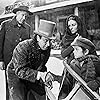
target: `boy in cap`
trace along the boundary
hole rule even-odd
[[[96,50],[95,46],[90,40],[85,38],[80,37],[78,38],[74,41],[71,43],[73,44],[71,44],[74,49],[73,54],[74,52],[74,58],[76,58],[72,60],[70,64],[70,65],[74,71],[78,73],[87,84],[93,91],[98,92],[100,85],[100,60],[96,54]],[[66,80],[66,84],[67,83],[70,82],[69,86],[71,85],[72,87],[75,83],[75,79],[73,82],[73,78],[71,78],[70,74],[68,77],[68,75],[66,76],[67,80],[70,80],[67,82]]]
[[[97,56],[96,54],[95,45],[89,40],[85,38],[80,37],[76,39],[75,40],[72,44],[71,44],[74,49],[73,54],[74,52],[74,56],[75,60],[74,58],[70,63],[70,65],[74,71],[76,71],[84,80],[87,84],[92,90],[97,92],[99,88],[100,84],[100,60]],[[59,94],[59,100],[61,100],[61,99],[66,97],[70,92],[75,84],[75,80],[67,71],[65,79],[63,83],[62,88]],[[51,73],[50,75],[50,73],[47,75],[52,76],[55,78],[53,79],[52,77],[52,80],[55,80],[61,83],[61,77],[59,76],[54,75]],[[49,79],[51,78],[47,78],[47,82]]]
[[[13,52],[12,60],[10,62],[7,67],[7,72],[8,82],[10,97],[11,100],[26,100],[28,98],[28,100],[46,100],[46,95],[44,81],[47,69],[45,65],[47,62],[49,58],[51,49],[51,41],[53,38],[53,32],[55,25],[55,23],[50,21],[40,19],[40,22],[39,27],[37,31],[33,31],[35,32],[35,36],[31,39],[28,39],[24,41],[19,43],[15,48]],[[32,93],[34,95],[29,95]],[[27,92],[28,93],[28,97],[27,94]],[[31,91],[29,92],[27,91]]]

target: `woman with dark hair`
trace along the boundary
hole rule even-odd
[[[72,51],[73,53],[73,48],[70,44],[72,43],[75,38],[79,36],[87,38],[91,40],[91,38],[89,36],[88,32],[83,28],[83,24],[79,16],[77,16],[72,14],[68,16],[66,20],[66,25],[65,34],[62,39],[61,45],[62,47],[61,54],[63,58],[67,57],[68,59],[68,64],[73,58],[73,54]]]

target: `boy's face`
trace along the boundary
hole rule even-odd
[[[82,48],[78,46],[73,46],[74,50],[74,52],[73,50],[74,56],[75,58],[79,58],[83,56],[84,54]]]

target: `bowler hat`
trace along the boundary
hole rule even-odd
[[[43,36],[50,39],[55,39],[55,37],[53,37],[53,33],[56,23],[54,22],[41,19],[40,18],[40,23],[38,29],[39,30],[35,30],[34,33],[39,34],[37,35]]]
[[[84,48],[89,50],[90,52],[95,50],[96,48],[94,44],[88,39],[84,38],[80,37],[82,38],[75,39],[77,40],[75,41],[70,45],[74,46],[77,46],[84,47]]]
[[[24,11],[28,13],[30,14],[28,15],[32,15],[33,13],[29,11],[29,7],[27,6],[21,6],[17,7],[13,9],[13,13],[17,14],[15,13],[18,11]]]

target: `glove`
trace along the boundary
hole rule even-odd
[[[45,77],[45,82],[46,86],[50,88],[51,90],[53,87],[52,83],[54,80],[54,78],[52,74],[50,73],[52,72],[47,72],[47,73]]]

